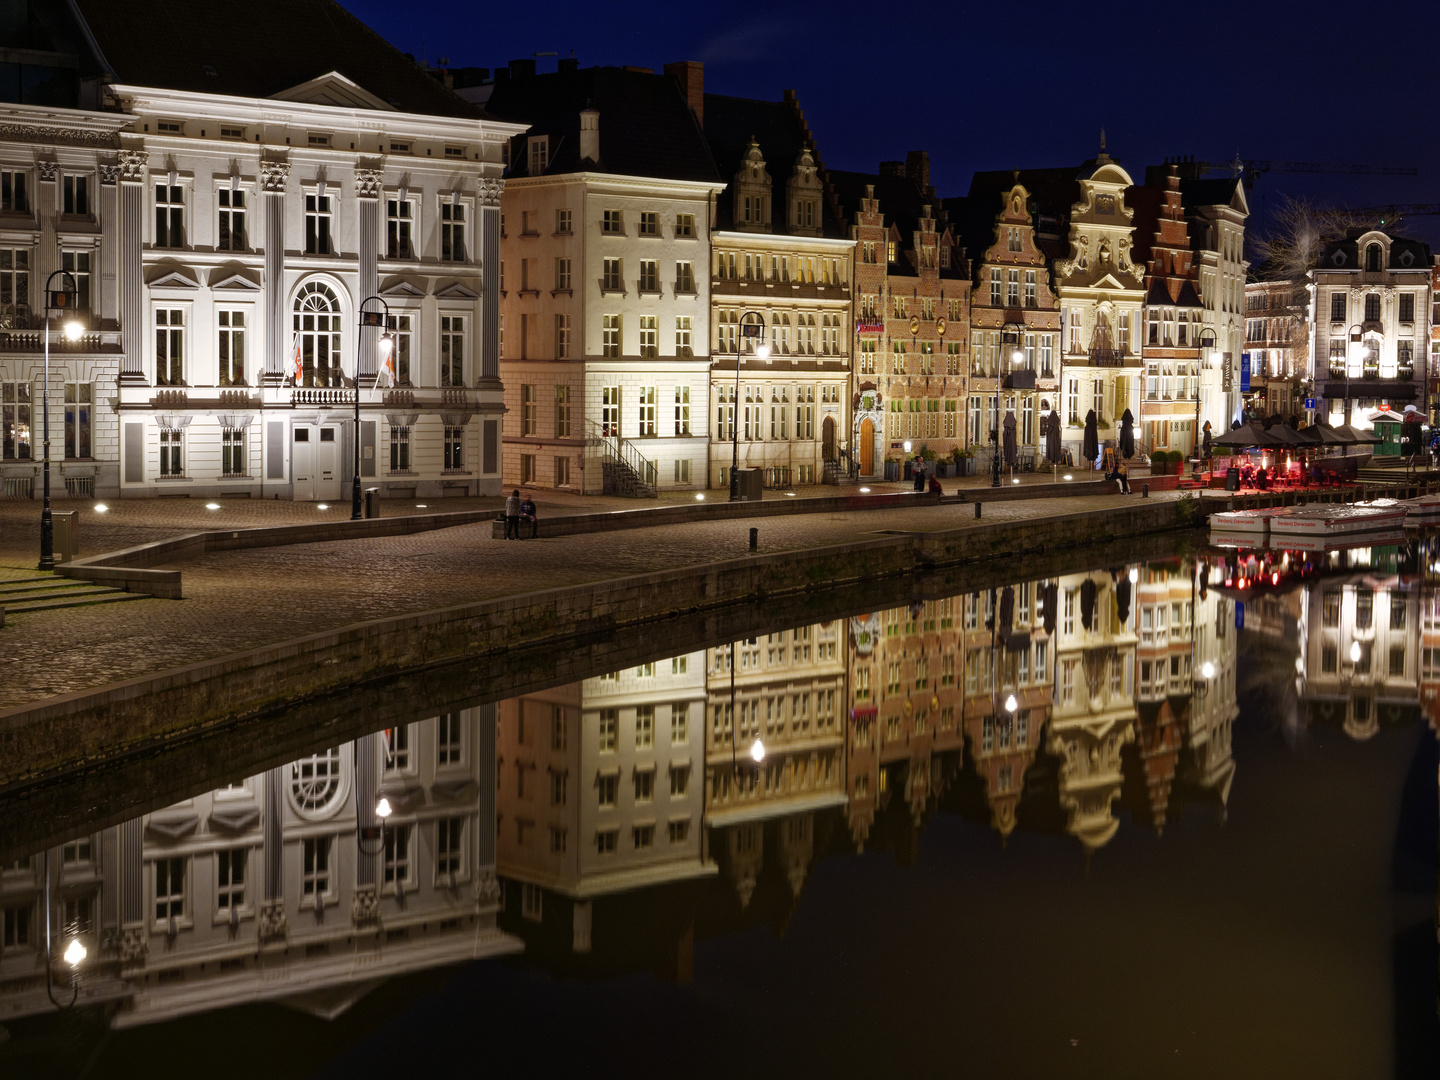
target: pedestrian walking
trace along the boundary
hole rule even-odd
[[[925,492],[925,464],[922,458],[917,455],[914,461],[912,469],[913,485],[914,492]]]
[[[530,538],[538,538],[538,518],[536,505],[531,496],[527,493],[520,506],[521,525],[528,523],[530,530]]]
[[[505,539],[520,539],[519,532],[519,525],[521,510],[520,490],[515,489],[510,497],[506,499],[505,506],[506,526]]]

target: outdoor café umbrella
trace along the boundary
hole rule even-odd
[[[1089,462],[1093,463],[1099,455],[1099,449],[1097,423],[1097,419],[1094,409],[1089,409],[1086,414],[1082,447],[1082,456]]]
[[[1121,421],[1121,429],[1119,437],[1119,450],[1122,457],[1128,460],[1134,456],[1135,448],[1133,426],[1135,417],[1127,407],[1122,414]]]
[[[1003,422],[1003,447],[1004,459],[1007,466],[1014,468],[1017,463],[1016,419],[1012,409],[1007,409]]]
[[[1112,572],[1112,577],[1115,581],[1115,595],[1118,621],[1123,625],[1128,619],[1131,601],[1131,585],[1126,572],[1123,568],[1117,572]]]
[[[1046,458],[1053,463],[1058,463],[1062,455],[1061,430],[1061,423],[1059,419],[1058,410],[1051,410],[1046,425]]]
[[[1236,428],[1213,440],[1215,445],[1240,448],[1261,445],[1266,434],[1254,421],[1250,423]]]
[[[1369,445],[1377,445],[1384,441],[1371,431],[1366,431],[1357,428],[1352,425],[1344,425],[1335,429],[1337,433],[1344,437],[1345,441],[1352,445],[1360,444]]]
[[[1097,594],[1097,586],[1093,579],[1087,578],[1082,584],[1080,592],[1080,603],[1082,627],[1087,631],[1091,630],[1094,623],[1095,606]]]

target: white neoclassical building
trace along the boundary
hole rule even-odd
[[[62,460],[59,431],[68,432],[61,471],[72,493],[340,499],[348,490],[356,456],[355,395],[360,394],[359,469],[362,482],[393,498],[498,493],[500,486],[499,280],[497,275],[503,144],[517,130],[456,97],[333,3],[294,7],[263,0],[256,15],[275,19],[278,37],[307,40],[303,53],[224,33],[212,11],[180,8],[157,16],[123,0],[76,5],[102,72],[98,110],[54,110],[0,132],[0,168],[11,181],[0,229],[11,277],[0,378],[6,406],[4,468],[10,494],[34,481],[38,436],[22,455],[22,405],[29,399],[34,424],[42,278],[52,268],[72,271],[89,332],[52,362],[52,459]],[[173,40],[195,46],[194,62],[157,60],[155,48],[134,27],[155,16]],[[391,316],[392,353],[382,360],[378,328],[359,329],[361,305]]]

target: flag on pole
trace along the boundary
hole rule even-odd
[[[391,348],[385,351],[382,368],[386,378],[386,386],[393,387],[397,384],[397,380],[394,355],[393,343]]]
[[[302,350],[299,335],[295,334],[292,339],[293,349],[293,377],[295,386],[303,386],[303,367]]]

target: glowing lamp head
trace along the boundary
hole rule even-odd
[[[1213,663],[1207,660],[1202,666],[1201,671],[1203,677],[1208,680],[1214,676],[1215,670]]]
[[[757,764],[764,761],[766,754],[766,749],[762,741],[757,738],[752,745],[750,749],[750,754],[752,758]]]
[[[1006,711],[1012,714],[1016,712],[1018,708],[1018,702],[1015,696],[1012,694],[1007,697],[1005,704]]]
[[[381,335],[378,341],[379,352],[382,358],[388,357],[393,347],[394,339],[388,331]]]
[[[383,821],[393,814],[393,809],[387,797],[381,796],[378,800],[375,807],[375,816]]]
[[[1352,642],[1349,652],[1349,656],[1352,663],[1357,663],[1360,661],[1362,652],[1360,643],[1357,641]]]
[[[63,955],[64,960],[73,968],[77,968],[86,958],[88,951],[78,938],[71,940]]]
[[[903,444],[903,448],[904,452],[908,454],[912,451],[912,445],[911,441],[907,440]]]
[[[65,322],[63,329],[64,335],[68,340],[73,341],[77,340],[82,336],[84,328],[81,322],[76,319],[71,319]]]
[[[1138,567],[1131,567],[1128,572],[1128,580],[1132,585],[1138,583],[1139,574]]]
[[[1023,361],[1023,353],[1021,349],[1017,348],[1011,353],[1011,357],[1013,364],[1018,365]]]
[[[754,355],[763,360],[769,359],[771,353],[771,348],[768,342],[761,341],[754,349]]]

